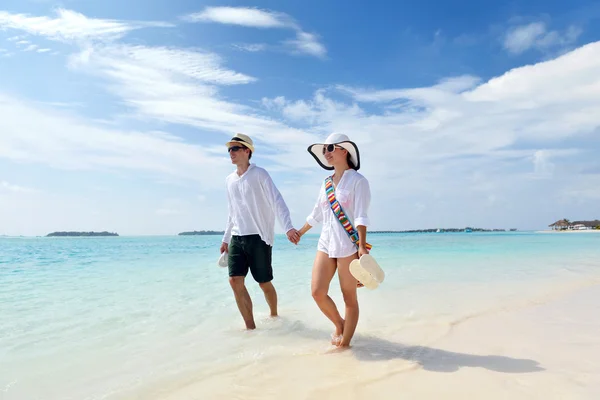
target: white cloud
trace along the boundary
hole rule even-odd
[[[439,83],[431,87],[408,89],[369,90],[357,89],[345,86],[338,86],[338,89],[349,93],[357,100],[363,102],[389,102],[400,99],[406,100],[408,99],[419,102],[431,102],[446,99],[453,95],[475,87],[480,82],[480,78],[468,75],[444,79]]]
[[[38,49],[37,52],[40,53],[44,53],[49,52],[52,50],[48,48],[40,48],[42,49]]]
[[[79,42],[93,39],[100,40],[110,40],[119,38],[133,30],[148,27],[164,27],[172,25],[160,22],[129,22],[106,19],[87,18],[84,14],[62,8],[57,10],[55,18],[45,16],[39,17],[23,14],[15,14],[0,10],[0,28],[24,31],[32,35],[42,36],[52,40],[67,42]],[[21,37],[15,37],[10,40],[16,40]]]
[[[520,54],[533,48],[539,50],[546,51],[555,48],[561,48],[571,45],[575,42],[582,32],[581,28],[574,26],[569,27],[565,32],[561,33],[557,31],[548,31],[545,22],[534,22],[530,24],[512,27],[505,35],[503,43],[506,50],[514,54]]]
[[[226,85],[244,84],[254,82],[255,78],[221,67],[222,61],[220,57],[214,53],[184,50],[175,48],[116,45],[114,46],[89,48],[72,57],[70,63],[71,67],[87,67],[118,80],[125,79],[135,79],[151,86],[154,79],[165,76],[178,77],[204,83]],[[206,87],[189,87],[190,91],[204,90],[209,93],[213,90]],[[147,87],[147,91],[153,91],[156,89]],[[157,93],[158,96],[165,93]]]
[[[320,43],[317,36],[313,34],[300,31],[298,31],[296,39],[287,40],[285,43],[291,46],[297,53],[308,54],[317,57],[321,58],[326,56],[327,51],[325,46]]]
[[[210,187],[215,183],[214,178],[201,172],[207,170],[224,171],[221,158],[210,155],[200,146],[183,143],[179,138],[163,132],[147,132],[123,131],[95,126],[69,114],[37,106],[0,94],[0,157],[14,161],[46,165],[56,168],[74,170],[134,171],[201,182]]]
[[[324,58],[327,53],[326,47],[320,42],[316,34],[305,32],[297,22],[287,14],[268,10],[262,10],[254,8],[240,7],[208,7],[201,12],[188,15],[183,17],[184,20],[191,22],[209,22],[263,29],[269,28],[288,29],[296,31],[296,38],[286,40],[282,43],[291,49],[292,54],[306,54],[320,58]],[[263,44],[259,47],[250,47],[254,50],[242,47],[241,48],[248,51],[255,51],[264,50]]]
[[[89,49],[73,57],[70,66],[82,71],[92,73],[108,81],[110,90],[121,98],[140,115],[166,122],[189,125],[229,135],[233,132],[244,132],[268,143],[284,143],[290,139],[302,137],[304,133],[258,114],[258,111],[247,106],[227,101],[219,96],[219,85],[245,84],[253,82],[255,78],[223,68],[220,58],[214,54],[156,47],[130,46],[109,46]]]
[[[232,46],[237,49],[240,50],[250,52],[258,52],[266,50],[267,46],[266,44],[259,43],[255,43],[253,44],[233,44]]]
[[[547,151],[542,150],[538,150],[533,154],[534,173],[536,177],[545,178],[550,178],[553,173],[555,165],[550,161],[550,157]]]
[[[38,191],[35,189],[17,185],[9,183],[10,182],[4,181],[0,181],[0,193],[4,192],[15,193],[34,193]]]
[[[253,8],[235,7],[207,7],[203,12],[195,13],[182,17],[186,20],[192,22],[213,22],[217,23],[235,25],[258,28],[274,28],[295,27],[295,25],[286,14]]]

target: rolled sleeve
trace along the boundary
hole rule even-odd
[[[354,223],[355,227],[361,225],[366,227],[370,225],[370,220],[368,216],[369,209],[371,200],[370,186],[367,180],[364,178],[358,181],[355,188],[354,199]]]

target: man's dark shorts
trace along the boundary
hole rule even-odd
[[[230,277],[237,276],[247,276],[248,270],[250,270],[255,281],[259,283],[264,283],[269,282],[273,279],[272,262],[272,247],[267,244],[257,235],[232,236],[229,246],[228,265]]]

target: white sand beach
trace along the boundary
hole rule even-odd
[[[309,350],[298,337],[298,353],[288,357],[269,356],[257,351],[255,362],[192,376],[185,380],[174,381],[140,397],[167,400],[202,399],[395,399],[399,398],[416,399],[600,399],[600,282],[591,281],[587,284],[551,293],[528,302],[454,321],[443,329],[435,329],[431,326],[415,325],[401,333],[402,339],[373,335],[358,337],[353,348],[340,352],[323,347],[319,351]],[[320,336],[318,332],[300,329],[303,335]],[[287,345],[293,346],[294,339],[290,334]],[[274,341],[273,346],[284,346],[285,342]],[[247,352],[254,351],[248,342]]]

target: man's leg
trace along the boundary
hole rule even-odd
[[[277,293],[272,283],[273,278],[272,261],[272,247],[268,245],[261,239],[259,235],[254,235],[249,243],[247,251],[249,255],[250,265],[250,270],[254,278],[259,284],[264,293],[265,298],[270,310],[270,314],[273,318],[278,315],[277,305],[278,301]]]
[[[264,293],[265,297],[270,309],[270,313],[271,317],[275,317],[278,315],[277,310],[277,294],[275,288],[271,282],[267,282],[259,284]]]
[[[253,307],[252,302],[244,282],[245,278],[244,276],[234,276],[229,278],[230,283],[233,290],[236,302],[239,310],[244,320],[247,329],[255,329],[256,327],[255,322],[253,316]]]
[[[245,277],[248,271],[248,260],[243,248],[242,242],[245,239],[235,236],[231,240],[229,247],[229,257],[228,261],[229,275],[229,281],[233,291],[238,308],[244,320],[247,329],[254,329],[256,328],[253,316],[252,306],[252,302],[245,284]]]

